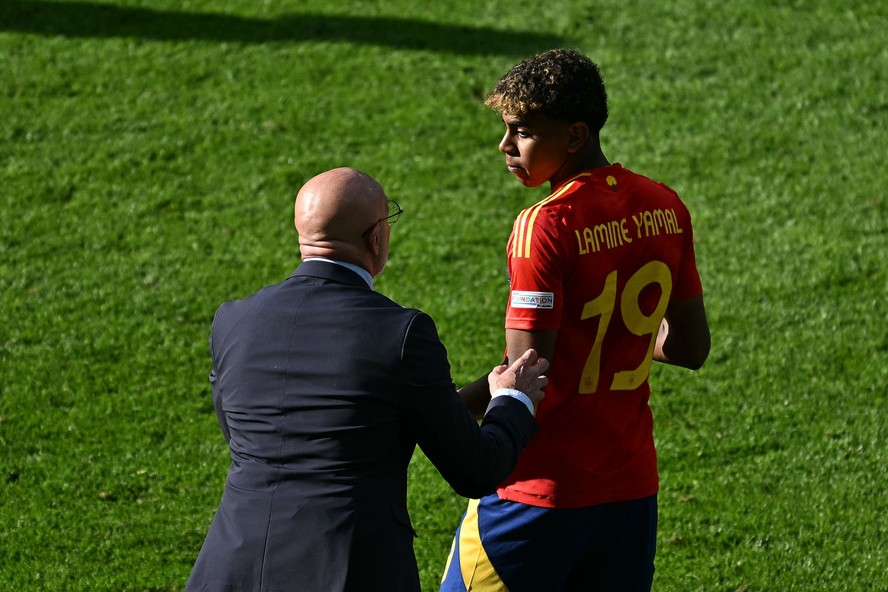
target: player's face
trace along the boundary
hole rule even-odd
[[[563,177],[563,170],[570,154],[567,148],[570,137],[569,125],[539,114],[532,114],[519,116],[503,113],[506,130],[498,148],[506,157],[506,164],[510,172],[526,187],[535,187],[550,181],[553,186]]]

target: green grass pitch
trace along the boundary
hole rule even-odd
[[[656,365],[651,379],[662,485],[656,592],[885,591],[888,587],[888,383],[885,165],[888,160],[888,10],[883,3],[858,0],[712,2],[708,0],[405,1],[5,0],[0,9],[0,590],[181,591],[220,497],[228,460],[209,397],[207,335],[216,306],[286,277],[298,263],[291,202],[300,184],[319,171],[348,164],[374,175],[407,212],[393,231],[392,260],[376,286],[401,304],[422,308],[436,319],[459,384],[491,368],[503,347],[504,247],[514,215],[546,192],[522,188],[509,176],[497,151],[502,123],[481,105],[484,94],[509,66],[535,52],[557,46],[577,47],[600,62],[612,105],[602,144],[610,159],[676,188],[692,211],[714,347],[706,366],[696,373]],[[435,590],[464,503],[419,453],[411,464],[410,511],[420,537],[415,544],[424,590]]]

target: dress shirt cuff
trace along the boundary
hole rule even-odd
[[[499,388],[491,396],[492,399],[500,396],[509,396],[516,399],[525,405],[532,416],[535,415],[533,404],[529,397],[524,393],[515,389]]]

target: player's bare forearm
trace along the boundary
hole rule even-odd
[[[529,331],[510,329],[506,329],[507,353],[507,359],[510,364],[522,356],[528,349],[534,349],[540,357],[551,361],[553,356],[558,330],[540,331]]]
[[[658,335],[653,357],[657,361],[696,370],[702,366],[708,356],[712,344],[702,296],[694,298],[670,303]]]
[[[486,374],[458,390],[459,394],[466,406],[475,418],[480,420],[483,416],[490,401],[491,395],[489,390],[488,375]]]

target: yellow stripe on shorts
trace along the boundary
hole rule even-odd
[[[459,541],[459,560],[463,582],[468,592],[508,592],[507,588],[492,565],[480,539],[478,520],[478,508],[479,500],[474,499],[469,501],[467,511],[460,530]]]

